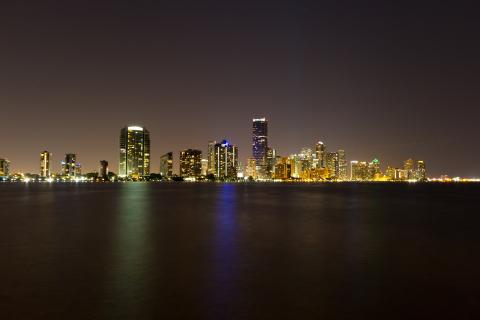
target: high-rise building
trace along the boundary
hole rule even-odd
[[[160,157],[160,174],[164,177],[171,178],[173,175],[173,152],[168,152]]]
[[[414,160],[412,159],[408,159],[404,161],[404,170],[406,175],[406,179],[414,179]]]
[[[337,179],[339,175],[339,154],[336,152],[329,152],[327,153],[326,154],[326,169],[328,169],[329,174],[330,178],[332,178]]]
[[[0,158],[0,177],[8,177],[9,175],[10,161],[6,159],[2,158]]]
[[[351,180],[354,181],[364,181],[369,179],[368,167],[368,163],[366,162],[352,161],[350,162],[351,166]]]
[[[99,178],[103,180],[103,181],[107,181],[109,179],[108,174],[109,173],[108,168],[108,161],[104,160],[102,160],[100,161],[99,172]]]
[[[265,162],[266,168],[267,179],[268,178],[272,178],[274,174],[276,158],[277,158],[276,151],[275,149],[268,147],[267,149],[266,164]]]
[[[201,159],[201,174],[202,176],[206,176],[208,173],[208,159]]]
[[[275,169],[274,179],[287,180],[291,178],[291,166],[290,159],[286,157],[282,157],[276,162]]]
[[[226,140],[221,141],[223,142],[215,144],[215,178],[223,180],[235,180],[237,177],[238,155],[238,148],[230,143]]]
[[[253,119],[252,142],[252,153],[253,157],[256,161],[257,167],[262,167],[266,166],[266,161],[268,146],[268,121],[264,118],[259,118],[257,119]]]
[[[138,126],[129,126],[121,129],[120,136],[120,152],[119,175],[120,177],[129,178],[136,180],[140,180],[149,175],[150,173],[150,136],[149,132],[146,128]]]
[[[40,175],[42,178],[46,178],[50,177],[51,173],[51,158],[52,154],[51,153],[47,151],[43,151],[40,155]]]
[[[61,162],[62,166],[62,174],[70,178],[76,177],[78,173],[76,157],[76,154],[72,153],[67,153],[65,156],[65,160]]]
[[[208,144],[208,151],[207,149],[208,155],[207,153],[208,167],[207,174],[215,174],[215,145],[218,143],[215,141],[209,141]]]
[[[368,165],[368,179],[372,180],[373,179],[379,175],[381,174],[380,163],[381,162],[377,159],[373,159]]]
[[[246,177],[254,179],[257,179],[256,162],[257,161],[253,158],[248,158],[247,160],[247,164],[245,174]]]
[[[345,151],[341,149],[337,151],[338,155],[338,176],[337,178],[344,181],[347,180],[347,168],[348,166],[346,158]]]
[[[202,151],[194,149],[187,149],[180,152],[180,175],[185,178],[197,178],[201,176],[201,169]]]
[[[416,179],[420,181],[425,181],[427,180],[427,176],[425,163],[423,160],[419,160],[417,163],[416,175]]]
[[[318,166],[321,168],[326,168],[326,147],[324,143],[320,141],[315,145],[315,151],[316,157],[318,160]]]

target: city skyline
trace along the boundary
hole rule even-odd
[[[352,166],[358,164],[375,163],[378,168],[377,172],[384,171],[387,176],[389,170],[413,170],[414,166],[414,160],[410,158],[392,163],[380,162],[377,158],[367,159],[356,160],[345,156],[345,150],[341,148],[337,150],[328,149],[324,141],[317,141],[312,148],[306,146],[290,154],[281,154],[268,144],[269,137],[268,132],[268,117],[252,118],[253,125],[251,135],[252,142],[251,147],[251,154],[242,161],[238,156],[239,152],[237,146],[233,146],[235,150],[235,171],[240,163],[245,171],[248,171],[247,167],[250,161],[255,160],[256,168],[255,176],[262,179],[262,175],[269,179],[275,175],[275,163],[282,158],[287,158],[303,156],[304,152],[308,152],[314,156],[315,166],[328,169],[334,172],[333,176],[342,180],[354,180]],[[107,165],[108,171],[116,173],[120,177],[137,177],[148,176],[152,173],[162,174],[162,166],[165,166],[164,157],[169,155],[172,174],[182,176],[182,152],[189,151],[199,152],[196,174],[192,175],[183,175],[185,177],[199,177],[201,168],[200,160],[207,163],[205,170],[207,174],[213,174],[218,178],[218,167],[216,158],[217,146],[230,146],[229,142],[224,139],[220,144],[213,140],[208,140],[206,149],[196,148],[180,149],[178,159],[173,158],[174,152],[170,151],[156,159],[151,159],[150,133],[146,128],[138,125],[127,125],[121,129],[120,142],[120,156],[112,163],[117,163],[117,167]],[[20,171],[12,170],[10,158],[0,157],[3,161],[7,159],[10,173],[25,173],[38,174],[42,177],[48,177],[52,174],[62,174],[73,177],[81,175],[83,166],[77,159],[77,153],[65,153],[59,163],[59,170],[55,172],[53,153],[45,150],[40,153],[40,162],[39,171]],[[133,161],[137,167],[137,160],[131,159],[140,156],[143,169],[147,174],[144,174],[126,169],[126,164]],[[267,171],[268,152],[273,151],[277,159]],[[89,170],[84,170],[83,173],[95,172],[99,169],[97,160],[96,168]],[[266,160],[258,163],[259,154]],[[139,143],[142,145],[139,151],[135,145]],[[424,166],[425,160],[416,160]],[[450,176],[447,172],[438,176]],[[108,160],[100,160],[100,163],[104,162],[108,163]],[[351,167],[347,176],[347,166]],[[412,161],[409,168],[406,162]],[[144,148],[147,155],[143,156]],[[392,176],[398,176],[394,172]],[[210,169],[216,170],[211,173]],[[477,178],[475,177],[463,177],[467,178]],[[269,172],[269,177],[265,176]],[[173,177],[169,173],[168,177]]]
[[[53,154],[53,171],[59,171],[59,161],[65,153],[76,153],[84,171],[96,170],[99,159],[108,159],[113,170],[118,171],[116,143],[119,125],[140,125],[152,131],[152,157],[157,171],[159,156],[173,150],[175,159],[182,148],[198,148],[207,153],[205,142],[220,137],[236,142],[242,163],[250,156],[250,118],[266,116],[270,122],[268,143],[283,155],[295,153],[302,148],[323,140],[332,150],[345,149],[349,159],[370,161],[375,158],[399,167],[403,159],[413,157],[425,160],[432,175],[479,176],[480,150],[476,147],[480,134],[476,123],[479,117],[480,89],[476,76],[480,70],[480,47],[476,41],[479,22],[473,9],[462,3],[426,5],[377,1],[344,3],[300,0],[283,3],[276,1],[236,2],[222,1],[191,4],[151,2],[147,3],[110,3],[101,1],[68,3],[54,1],[11,2],[0,5],[4,16],[0,23],[0,68],[0,106],[2,114],[0,157],[10,159],[13,171],[38,172],[38,151],[47,150]]]

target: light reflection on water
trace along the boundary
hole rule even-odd
[[[216,307],[212,310],[217,319],[227,319],[229,315],[228,312],[227,304],[233,300],[236,293],[238,263],[237,252],[237,223],[238,215],[237,190],[235,185],[229,184],[222,184],[217,191],[215,219],[213,252],[214,256],[214,262],[212,270],[212,274],[213,294],[210,298],[210,303]]]
[[[115,218],[111,253],[112,257],[112,264],[109,269],[111,278],[107,290],[108,294],[113,298],[111,311],[121,310],[122,316],[129,315],[134,316],[141,312],[141,308],[140,301],[148,289],[147,275],[151,258],[150,256],[154,243],[149,242],[151,206],[150,186],[145,183],[123,183],[119,192],[117,213]]]

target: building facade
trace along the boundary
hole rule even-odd
[[[109,165],[108,161],[104,160],[101,160],[100,162],[99,171],[99,178],[105,181],[109,180],[108,173],[109,173],[108,166]]]
[[[252,156],[256,161],[257,167],[264,167],[266,164],[266,160],[268,148],[268,121],[264,118],[253,119],[252,136]]]
[[[237,176],[238,158],[238,148],[230,143],[226,140],[221,141],[223,142],[215,144],[215,178],[222,180],[236,180]]]
[[[62,174],[67,177],[72,178],[76,177],[78,175],[79,171],[79,166],[77,162],[76,154],[72,153],[67,153],[66,155],[65,153],[65,158],[62,162]]]
[[[348,179],[347,170],[348,164],[346,159],[346,155],[344,150],[341,149],[337,151],[338,155],[338,180],[340,180],[344,181]]]
[[[44,151],[40,153],[40,177],[45,178],[47,178],[51,176],[51,161],[52,155],[51,153],[47,151]]]
[[[201,176],[201,169],[202,151],[194,149],[187,149],[180,152],[180,175],[185,178],[197,178]]]
[[[326,168],[326,145],[321,141],[319,141],[315,146],[315,151],[317,162],[318,160],[317,165],[321,168]]]
[[[0,158],[0,177],[8,177],[10,174],[10,161],[6,159],[2,158]]]
[[[123,178],[129,178],[135,180],[141,180],[150,175],[150,136],[149,132],[146,128],[137,126],[129,126],[121,129],[120,136],[120,151],[119,176]]]
[[[339,154],[336,152],[329,152],[327,153],[326,154],[326,169],[328,169],[329,175],[329,177],[333,179],[337,179],[339,176]]]
[[[169,178],[173,177],[173,152],[168,152],[160,157],[160,175],[162,175],[162,177],[166,177]]]

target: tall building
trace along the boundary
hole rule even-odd
[[[373,159],[368,165],[368,177],[369,179],[373,179],[380,174],[381,174],[380,163],[381,162],[377,159]]]
[[[318,160],[318,166],[321,168],[326,168],[326,147],[324,143],[320,141],[315,145],[315,151],[316,157]]]
[[[0,177],[8,177],[9,175],[10,161],[6,159],[2,158],[0,158]]]
[[[221,141],[223,142],[215,144],[215,178],[223,180],[235,180],[237,177],[238,155],[238,148],[230,143],[226,140]]]
[[[337,151],[338,155],[338,177],[336,177],[340,180],[347,180],[347,168],[348,166],[346,158],[345,151],[341,149]]]
[[[275,168],[274,179],[276,179],[287,180],[291,178],[291,166],[290,159],[286,157],[281,157],[276,163]]]
[[[108,174],[108,161],[104,160],[102,160],[100,161],[99,172],[99,178],[105,181],[106,181],[109,179]]]
[[[350,162],[351,166],[351,180],[354,181],[364,181],[369,179],[368,164],[367,162],[352,161]]]
[[[339,154],[336,152],[329,152],[327,153],[326,154],[326,169],[328,169],[329,174],[330,178],[338,179],[339,175]]]
[[[406,179],[414,179],[414,160],[412,159],[408,159],[404,161],[404,170],[406,175]]]
[[[43,151],[40,155],[40,175],[42,178],[46,178],[50,177],[51,173],[51,158],[52,154],[51,153],[47,151]]]
[[[129,126],[121,129],[120,136],[120,152],[119,175],[121,177],[127,177],[135,180],[142,179],[150,174],[150,136],[149,132],[146,128],[137,126]]]
[[[253,157],[256,161],[257,167],[263,167],[266,165],[266,161],[268,146],[268,121],[264,118],[259,118],[257,119],[253,119],[252,142],[252,153]]]
[[[215,145],[218,143],[215,141],[209,141],[208,144],[208,151],[207,149],[208,155],[207,154],[208,165],[207,174],[215,174]]]
[[[425,162],[421,160],[420,159],[417,163],[416,176],[415,178],[420,181],[425,181],[427,180],[427,176]]]
[[[72,178],[77,176],[78,172],[78,167],[76,158],[76,154],[72,153],[67,153],[65,156],[65,160],[61,162],[62,166],[62,174],[65,176]]]
[[[266,170],[267,178],[271,178],[274,176],[276,157],[277,159],[276,151],[275,149],[268,147],[267,148],[267,152],[266,161],[265,166],[266,164]]]
[[[201,176],[201,169],[202,151],[194,149],[187,149],[180,152],[180,176],[187,178],[197,178]]]
[[[173,152],[168,152],[160,157],[160,174],[164,177],[171,178],[173,175]]]
[[[201,159],[201,174],[202,176],[206,176],[208,173],[208,159]]]
[[[256,162],[257,161],[253,158],[248,158],[247,160],[247,164],[245,174],[245,176],[253,179],[257,179]]]

